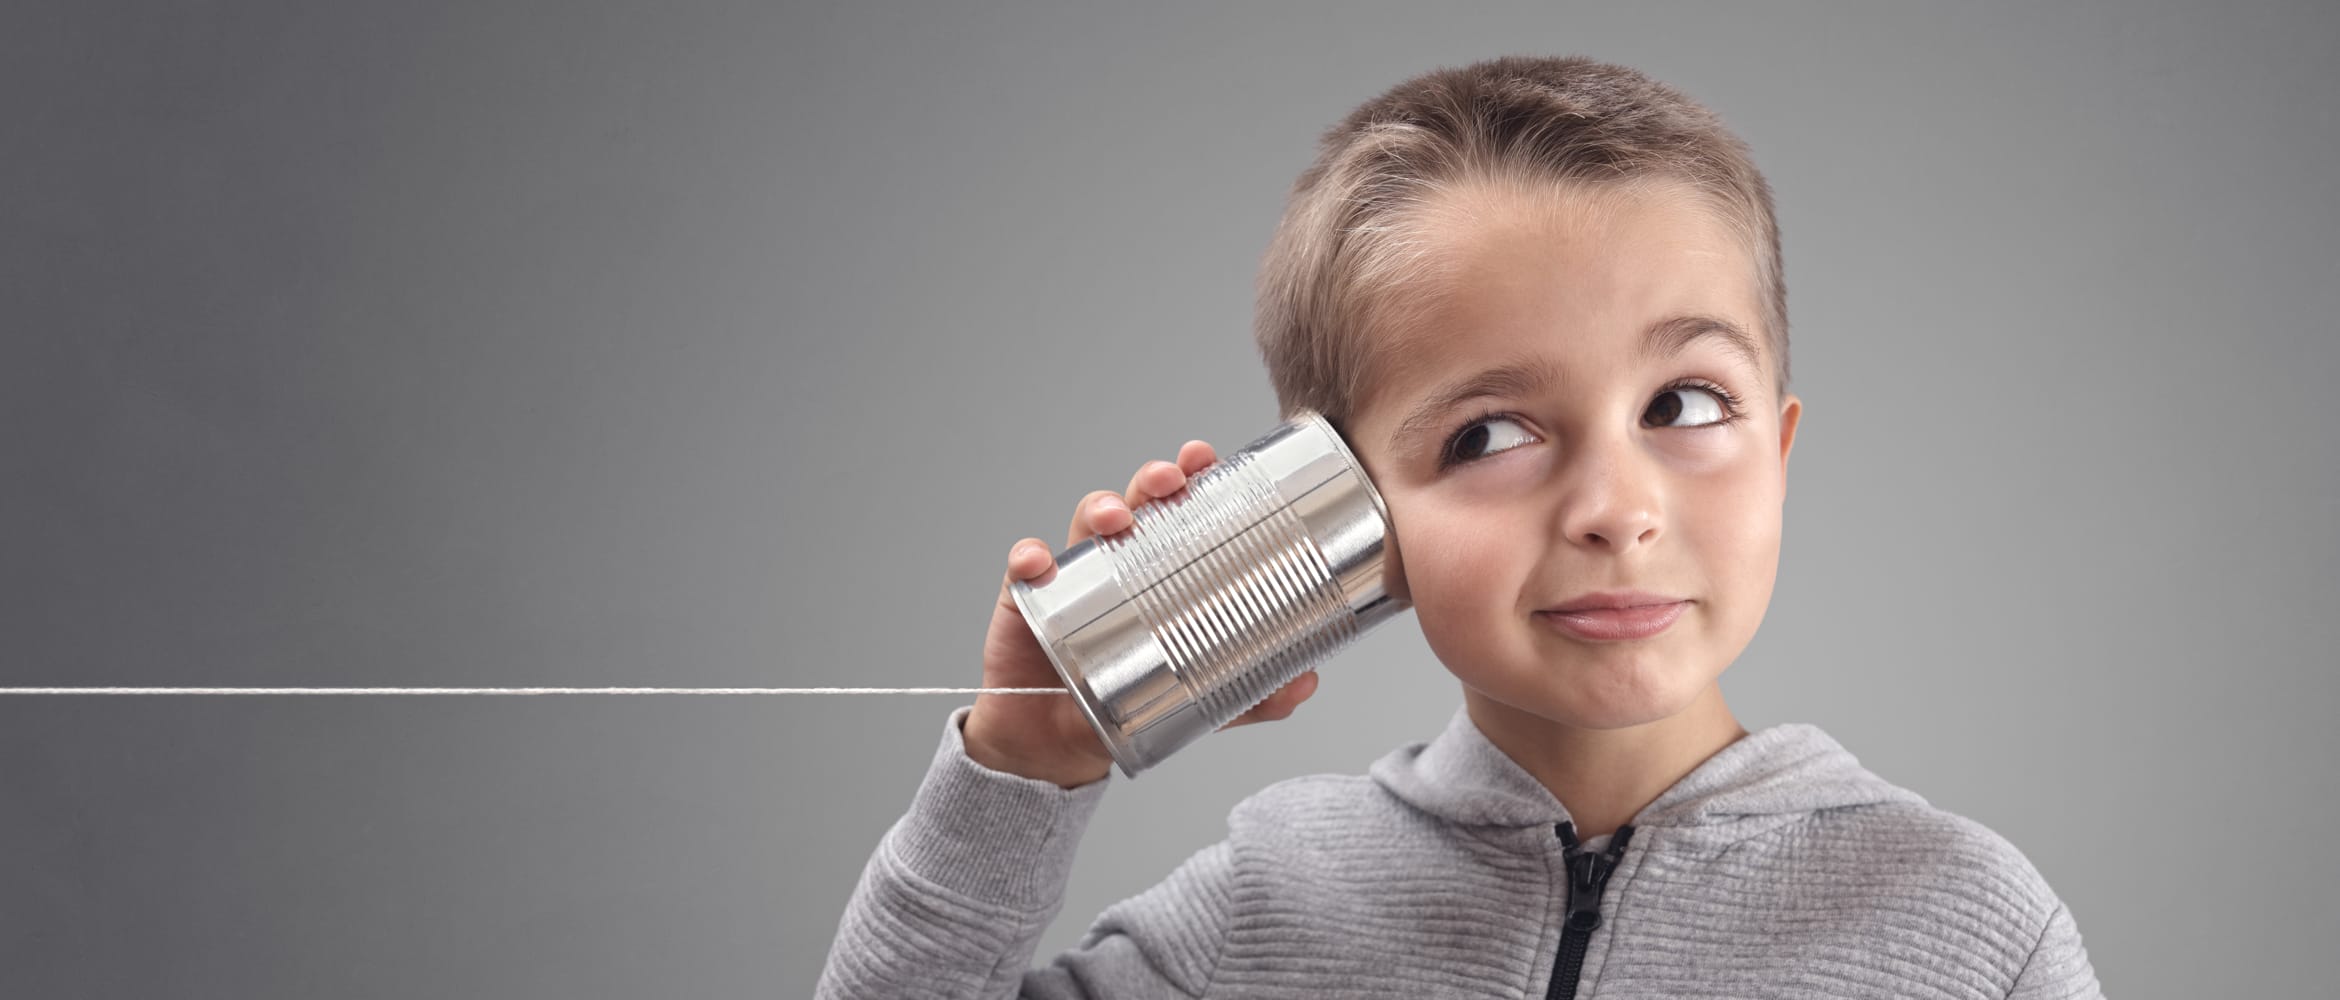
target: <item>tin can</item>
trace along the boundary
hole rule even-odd
[[[1235,718],[1410,605],[1392,596],[1391,524],[1385,504],[1345,441],[1320,413],[1303,409],[1276,428],[1193,476],[1177,493],[1135,506],[1128,530],[1084,540],[1057,554],[1055,575],[1043,587],[1016,580],[1009,589],[1027,623],[1123,773],[1131,778]]]

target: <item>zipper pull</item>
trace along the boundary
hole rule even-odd
[[[1601,863],[1605,858],[1587,853],[1581,853],[1569,857],[1566,863],[1571,875],[1571,889],[1568,906],[1567,927],[1572,930],[1588,933],[1598,928],[1603,920],[1599,910],[1601,889],[1607,873]]]
[[[1601,926],[1600,899],[1607,879],[1620,859],[1633,832],[1631,825],[1620,825],[1603,854],[1595,855],[1581,851],[1581,842],[1575,834],[1572,822],[1564,822],[1558,825],[1558,833],[1564,845],[1566,866],[1570,874],[1571,889],[1568,906],[1567,927],[1583,933],[1589,933]]]

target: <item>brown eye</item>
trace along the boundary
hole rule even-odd
[[[1699,385],[1682,385],[1668,388],[1653,401],[1647,413],[1652,423],[1662,426],[1709,426],[1725,422],[1731,417],[1731,408],[1728,401],[1716,390]],[[1691,413],[1695,423],[1677,425],[1673,422],[1685,412]]]
[[[1506,424],[1517,427],[1517,422],[1497,414],[1489,414],[1476,419],[1463,427],[1450,438],[1440,460],[1441,469],[1478,460],[1533,438],[1523,433],[1497,433],[1489,429]],[[1481,451],[1492,443],[1500,446],[1491,451]]]

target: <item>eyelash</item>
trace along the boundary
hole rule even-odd
[[[1698,389],[1711,393],[1723,403],[1726,416],[1713,422],[1686,429],[1705,429],[1725,426],[1744,419],[1743,407],[1739,398],[1720,385],[1703,379],[1690,378],[1674,382],[1660,390],[1661,394],[1679,389]],[[1453,458],[1453,449],[1463,435],[1482,422],[1499,417],[1506,418],[1512,416],[1506,411],[1488,408],[1461,425],[1446,440],[1440,449],[1438,467],[1441,471],[1457,466],[1483,460]]]

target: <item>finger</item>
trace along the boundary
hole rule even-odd
[[[1131,517],[1127,504],[1119,496],[1108,490],[1097,490],[1085,495],[1078,503],[1068,530],[1067,548],[1098,534],[1112,534],[1129,525]]]
[[[999,597],[999,604],[1002,608],[1015,609],[1016,605],[1009,590],[1013,583],[1020,580],[1029,581],[1035,586],[1045,585],[1054,575],[1054,555],[1039,538],[1024,538],[1012,544]]]
[[[1205,441],[1198,439],[1189,441],[1180,448],[1177,465],[1186,475],[1190,477],[1215,463],[1217,459],[1214,449]]]
[[[1198,439],[1189,441],[1181,447],[1177,459],[1170,461],[1155,461],[1144,464],[1133,476],[1123,493],[1124,502],[1132,508],[1155,499],[1171,496],[1185,487],[1192,476],[1217,461],[1215,452],[1207,442]]]
[[[1320,681],[1315,670],[1311,670],[1294,679],[1252,708],[1220,728],[1224,729],[1261,722],[1282,720],[1292,715],[1299,705],[1313,695]]]
[[[1155,460],[1142,465],[1133,476],[1123,494],[1124,502],[1133,508],[1146,502],[1176,493],[1186,482],[1186,475],[1175,462]]]

